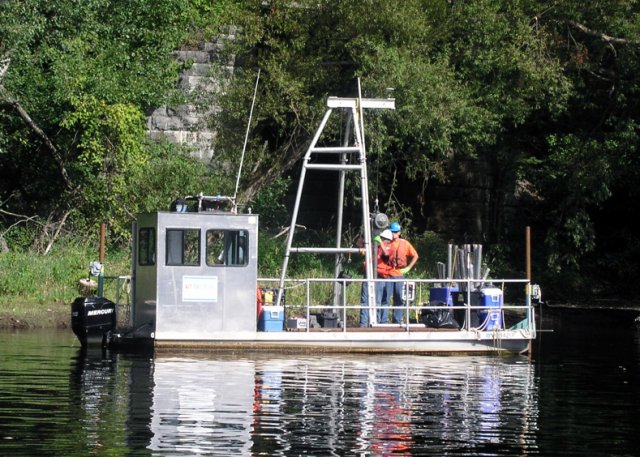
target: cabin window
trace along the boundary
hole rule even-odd
[[[206,234],[206,255],[207,265],[212,266],[220,265],[231,266],[243,266],[248,264],[248,231],[244,230],[208,230]]]
[[[138,235],[138,264],[142,266],[148,266],[155,265],[156,254],[155,249],[155,228],[140,228]]]
[[[200,266],[200,229],[167,229],[166,236],[166,264],[173,266]]]

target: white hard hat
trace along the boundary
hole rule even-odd
[[[380,235],[380,237],[384,239],[391,240],[393,239],[393,236],[390,230],[389,229],[385,229]]]

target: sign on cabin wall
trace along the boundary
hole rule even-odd
[[[215,276],[184,276],[182,284],[182,302],[191,302],[195,301],[200,302],[217,302],[218,296],[218,278]]]

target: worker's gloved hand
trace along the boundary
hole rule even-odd
[[[379,236],[375,236],[373,240],[378,243],[381,243],[382,241],[380,236],[378,235]]]
[[[405,267],[400,270],[402,274],[402,275],[406,275],[411,269],[410,267]]]

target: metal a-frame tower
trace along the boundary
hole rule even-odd
[[[359,253],[359,248],[341,247],[342,221],[346,173],[358,173],[360,178],[365,258],[365,273],[370,320],[372,324],[376,324],[375,299],[375,279],[376,266],[370,219],[366,148],[365,144],[363,113],[364,109],[395,109],[395,99],[385,99],[359,98],[328,97],[327,102],[327,110],[305,154],[290,226],[280,280],[276,304],[281,304],[289,259],[292,253],[319,253],[336,255],[336,276],[339,271],[339,260],[343,254]],[[338,202],[336,237],[336,245],[329,247],[292,247],[307,170],[338,172]],[[343,144],[338,146],[317,146],[330,117],[334,110],[347,113]],[[321,156],[340,155],[339,163],[323,163]]]

